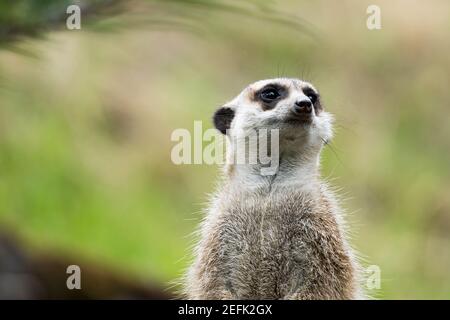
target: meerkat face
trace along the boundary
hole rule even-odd
[[[213,120],[216,128],[221,132],[231,137],[238,137],[246,134],[250,130],[279,129],[280,146],[298,148],[299,146],[320,147],[332,138],[332,116],[324,110],[319,93],[310,83],[297,79],[278,78],[278,79],[261,80],[250,85],[246,88],[235,98],[216,111]]]

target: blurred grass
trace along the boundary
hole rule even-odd
[[[205,165],[177,166],[170,161],[170,133],[177,128],[193,129],[193,120],[203,120],[206,127],[215,108],[239,92],[243,86],[257,79],[280,76],[306,77],[321,90],[328,110],[336,115],[336,138],[331,147],[324,150],[323,175],[342,187],[349,198],[344,204],[354,225],[354,244],[365,256],[368,264],[380,265],[383,285],[377,296],[383,298],[450,298],[450,122],[448,85],[450,70],[448,32],[450,25],[449,3],[435,0],[432,6],[420,2],[400,1],[381,1],[383,29],[369,32],[365,27],[366,9],[370,1],[346,1],[338,2],[275,1],[264,7],[248,1],[245,8],[252,16],[218,8],[210,11],[203,1],[171,2],[167,7],[157,1],[143,6],[147,10],[116,17],[114,22],[138,22],[120,32],[101,33],[62,31],[47,34],[47,39],[22,41],[17,46],[38,56],[31,58],[9,51],[0,51],[0,220],[3,226],[16,231],[34,248],[66,251],[110,264],[131,274],[168,283],[178,277],[189,262],[190,234],[198,224],[204,203],[216,180],[217,168]],[[263,18],[273,11],[278,13],[288,12],[317,36],[288,24],[276,23]],[[151,23],[158,13],[167,21],[182,21],[181,25]]]

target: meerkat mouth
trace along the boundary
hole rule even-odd
[[[283,121],[286,131],[284,138],[288,141],[296,141],[300,139],[306,135],[310,130],[313,124],[313,117],[288,117]]]
[[[284,120],[285,123],[296,125],[311,125],[313,121],[312,116],[310,115],[297,115],[293,116],[291,115]]]

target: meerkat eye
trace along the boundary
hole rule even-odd
[[[311,89],[306,89],[305,88],[304,93],[310,100],[314,105],[318,99],[318,94],[316,93]]]
[[[314,93],[312,93],[308,95],[308,97],[313,104],[317,101],[317,95]]]
[[[264,89],[260,94],[260,98],[265,102],[269,103],[279,98],[281,95],[278,89],[273,87],[269,87],[271,88]]]

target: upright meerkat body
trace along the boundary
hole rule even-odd
[[[219,109],[214,116],[214,125],[234,142],[244,139],[251,130],[278,129],[278,152],[270,156],[278,156],[278,167],[270,174],[262,174],[265,166],[260,163],[228,163],[225,172],[225,180],[213,199],[201,227],[201,238],[195,250],[195,261],[187,273],[185,290],[188,298],[195,299],[350,299],[361,298],[357,262],[351,249],[347,243],[344,223],[334,197],[320,180],[318,167],[321,147],[332,137],[330,114],[324,111],[317,91],[312,85],[297,79],[282,79],[261,80],[246,88],[234,99]],[[232,142],[228,151],[228,159],[234,158],[239,150]]]

